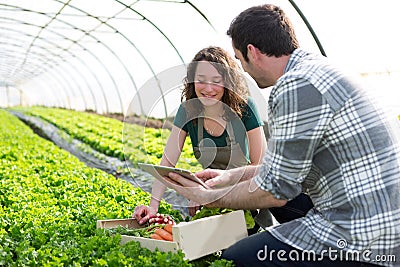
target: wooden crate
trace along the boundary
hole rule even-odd
[[[243,211],[239,210],[225,214],[204,218],[189,222],[182,222],[173,226],[172,230],[173,234],[173,242],[149,239],[150,238],[137,237],[122,235],[121,245],[133,240],[140,242],[141,246],[154,251],[157,247],[159,251],[169,252],[167,251],[176,252],[180,249],[185,254],[185,258],[189,260],[193,260],[226,248],[247,236],[247,229]],[[97,220],[97,228],[114,228],[121,226],[132,228],[136,228],[141,227],[135,219],[115,219],[111,220]]]

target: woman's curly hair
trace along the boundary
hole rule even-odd
[[[234,58],[229,55],[229,53],[220,47],[210,46],[199,51],[195,56],[187,68],[187,74],[184,80],[184,87],[181,96],[181,101],[185,101],[192,100],[192,101],[187,102],[185,106],[188,113],[188,118],[195,118],[203,111],[203,107],[200,101],[194,101],[191,99],[197,99],[197,96],[195,92],[195,76],[198,65],[200,61],[206,61],[214,66],[222,77],[224,85],[224,93],[221,100],[224,104],[225,111],[224,118],[228,119],[232,116],[237,116],[242,117],[243,108],[247,103],[247,99],[249,94],[249,90],[244,76]]]

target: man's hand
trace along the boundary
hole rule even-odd
[[[229,172],[223,170],[213,169],[205,169],[194,174],[199,178],[202,179],[208,186],[212,188],[228,186],[230,183],[230,177]]]
[[[252,179],[245,179],[249,176],[245,175],[244,168],[238,168],[228,171],[235,178],[234,185],[225,187],[207,189],[195,182],[183,177],[176,173],[168,173],[169,177],[164,177],[163,183],[168,187],[174,190],[179,194],[201,205],[209,207],[222,207],[236,209],[254,209],[275,207],[279,207],[285,205],[287,201],[283,200],[275,199],[272,194],[259,188]],[[221,171],[209,171],[207,178],[216,178]],[[252,170],[249,174],[253,174]],[[243,178],[243,182],[239,180]]]
[[[164,185],[175,190],[179,194],[195,202],[199,205],[204,205],[210,203],[213,195],[212,193],[213,189],[207,189],[198,183],[184,177],[174,172],[170,172],[168,177],[164,176],[164,180],[162,181]]]
[[[247,167],[236,168],[228,170],[208,169],[195,173],[196,176],[204,181],[209,187],[214,188],[220,188],[224,187],[233,186],[243,181],[250,179],[254,175],[257,170],[257,166],[245,166]]]

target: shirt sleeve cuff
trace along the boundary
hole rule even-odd
[[[260,169],[259,173],[253,178],[255,183],[263,190],[269,192],[277,199],[288,200],[288,201],[293,199],[301,193],[302,189],[301,184],[296,184],[288,182],[282,179],[277,179],[265,165],[264,163]]]

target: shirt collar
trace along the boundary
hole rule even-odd
[[[308,55],[309,53],[299,48],[297,49],[295,49],[292,53],[285,68],[284,73],[285,73],[291,70],[297,63],[302,58]]]

